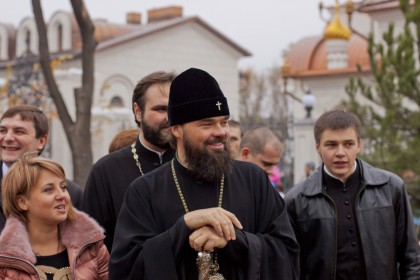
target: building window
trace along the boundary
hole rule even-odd
[[[26,51],[24,52],[29,53],[30,53],[31,38],[31,34],[30,30],[26,30],[25,35],[25,39]]]
[[[58,39],[57,46],[58,46],[57,50],[59,51],[63,51],[63,28],[62,24],[58,24],[57,31],[57,41]]]
[[[120,108],[124,107],[124,103],[121,97],[118,96],[114,96],[111,100],[110,102],[110,106],[113,108]]]

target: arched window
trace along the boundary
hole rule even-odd
[[[26,53],[30,53],[31,37],[31,33],[29,29],[27,29],[25,33],[25,39],[26,51],[25,51]]]
[[[63,28],[62,24],[58,24],[57,29],[57,41],[58,39],[57,44],[58,48],[56,49],[59,51],[63,51]]]
[[[116,96],[112,97],[112,98],[110,102],[110,106],[113,108],[120,108],[124,107],[124,103],[121,97],[117,96]]]

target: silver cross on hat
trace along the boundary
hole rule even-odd
[[[221,108],[220,106],[223,104],[219,102],[221,101],[219,101],[214,105],[218,106],[218,109],[220,112]]]

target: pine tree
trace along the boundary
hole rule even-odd
[[[358,115],[362,122],[364,142],[365,146],[362,157],[374,165],[393,172],[404,178],[416,216],[420,216],[420,81],[420,53],[418,52],[420,44],[417,38],[420,38],[420,1],[414,1],[413,5],[409,6],[409,0],[400,0],[400,6],[405,18],[404,31],[395,35],[393,23],[389,25],[388,31],[383,34],[383,42],[375,44],[373,34],[370,35],[368,51],[372,75],[372,80],[352,77],[345,89],[350,99],[342,103],[346,108]],[[362,102],[360,95],[364,97]]]

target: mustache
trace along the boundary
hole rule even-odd
[[[159,126],[159,129],[169,128],[169,126],[168,122],[163,122],[165,123],[161,123]]]
[[[218,143],[226,144],[227,140],[227,137],[219,136],[215,136],[217,137],[212,137],[208,139],[203,143],[206,145],[210,145]]]

